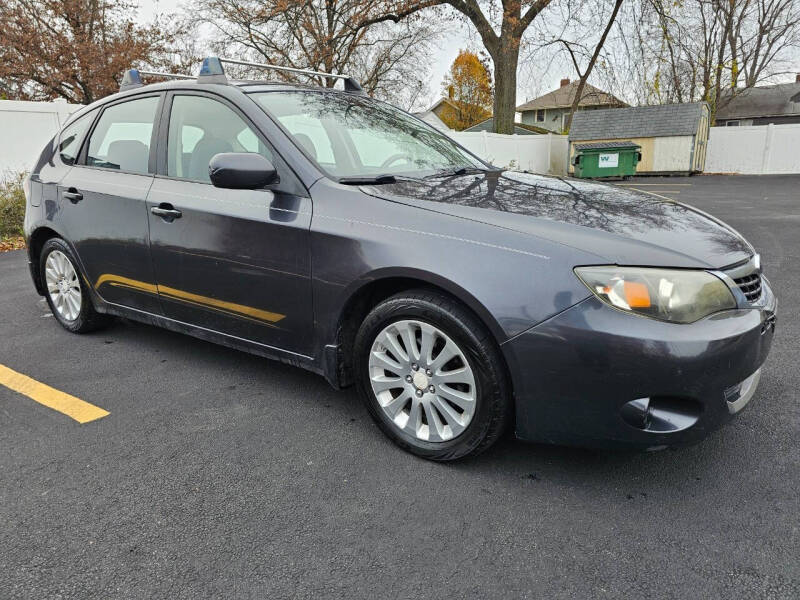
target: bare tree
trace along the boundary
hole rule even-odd
[[[678,4],[668,0],[640,0],[632,11],[636,18],[623,18],[627,33],[629,59],[626,72],[633,75],[642,93],[640,101],[649,103],[707,101],[713,113],[746,89],[771,81],[787,72],[800,47],[800,5],[794,0],[691,0]]]
[[[742,86],[746,88],[752,87],[768,78],[786,71],[785,57],[800,49],[800,4],[795,0],[752,0],[747,16],[743,14],[731,45],[731,53],[735,60],[736,72],[732,76],[733,87]]]
[[[599,39],[594,45],[585,68],[581,69],[579,58],[581,48],[586,51],[587,47],[582,45],[576,48],[574,44],[568,40],[562,38],[557,41],[562,43],[569,55],[576,72],[579,77],[578,83],[572,103],[564,125],[564,130],[569,131],[575,111],[576,111],[582,98],[587,81],[592,72],[622,5],[624,0],[615,0],[611,13],[606,22],[605,26]]]
[[[346,73],[357,78],[368,94],[380,97],[390,97],[400,103],[413,103],[423,89],[434,30],[416,15],[395,24],[388,14],[386,0],[201,0],[198,18],[211,24],[215,33],[215,46],[220,50],[242,53],[252,58],[275,64],[330,73]],[[336,80],[329,78],[315,78],[315,84],[332,87]]]

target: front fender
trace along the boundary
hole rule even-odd
[[[327,180],[321,180],[311,189],[314,208],[311,229],[311,246],[316,330],[323,344],[335,341],[336,326],[350,297],[365,285],[383,278],[405,278],[431,284],[459,298],[481,317],[500,343],[586,298],[590,293],[574,274],[571,268],[582,261],[596,260],[596,256],[522,233],[375,197]]]
[[[405,266],[379,268],[364,274],[344,288],[337,302],[340,306],[345,307],[366,287],[383,281],[396,280],[408,280],[432,287],[438,288],[459,299],[479,317],[499,343],[506,338],[506,333],[495,317],[480,300],[461,285],[434,272]]]

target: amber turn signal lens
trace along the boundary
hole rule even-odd
[[[624,281],[624,290],[625,300],[631,308],[649,308],[651,305],[650,295],[646,285],[644,283]]]
[[[713,273],[701,270],[679,269],[668,269],[610,265],[575,267],[575,273],[601,300],[616,308],[633,312],[637,314],[675,323],[691,323],[719,311],[737,308],[737,303],[727,284]]]

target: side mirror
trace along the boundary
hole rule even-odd
[[[220,153],[213,156],[209,163],[209,174],[212,184],[216,187],[230,189],[258,189],[278,181],[277,171],[271,162],[262,155],[255,153]]]

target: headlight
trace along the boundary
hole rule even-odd
[[[691,323],[716,312],[737,307],[736,302],[729,288],[722,280],[706,271],[609,266],[575,267],[576,274],[601,300],[617,308],[653,318],[680,323]]]

